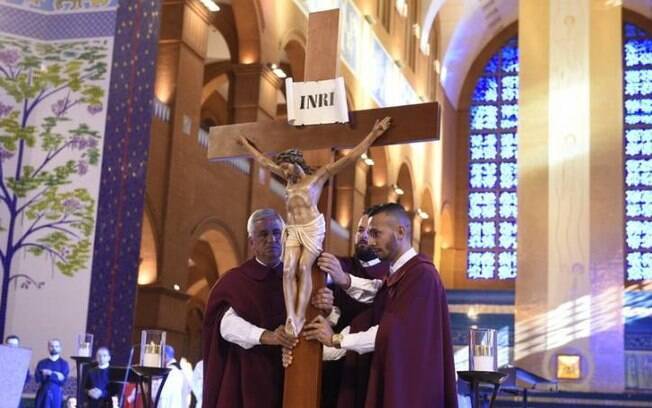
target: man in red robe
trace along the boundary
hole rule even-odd
[[[280,407],[282,403],[283,375],[280,346],[292,349],[298,340],[287,335],[284,329],[286,315],[284,302],[282,277],[283,269],[281,262],[283,221],[276,211],[269,209],[262,209],[254,212],[250,217],[247,224],[250,245],[255,256],[243,264],[227,272],[212,288],[206,310],[203,329],[203,355],[204,365],[203,408],[243,408]],[[332,306],[332,294],[327,288],[317,293],[321,307],[329,311]]]
[[[327,264],[334,268],[338,268],[347,273],[366,279],[382,279],[389,273],[389,263],[381,261],[370,247],[368,241],[368,231],[369,215],[378,206],[374,206],[365,210],[358,222],[357,228],[354,236],[355,250],[353,257],[337,257],[325,252],[319,257],[318,264]],[[344,370],[345,362],[344,356],[345,350],[339,351],[329,349],[324,354],[325,361],[322,366],[322,379],[321,408],[336,408],[342,377],[348,374]],[[329,280],[329,286],[333,288],[335,313],[328,317],[336,332],[344,331],[348,333],[351,329],[351,323],[357,316],[370,309],[371,304],[359,302],[348,295],[346,291]],[[355,364],[368,372],[368,362],[370,355],[364,357],[360,363]],[[332,318],[337,317],[337,322]]]
[[[382,280],[368,280],[344,273],[326,264],[320,265],[351,297],[363,302],[373,302],[371,314],[359,318],[368,320],[360,324],[360,332],[334,334],[326,319],[320,316],[307,325],[305,335],[307,339],[315,339],[327,346],[346,349],[348,356],[352,353],[363,354],[374,352],[371,360],[364,403],[342,397],[348,395],[346,387],[361,385],[343,382],[339,402],[341,408],[360,406],[370,407],[428,407],[457,408],[457,398],[453,354],[448,311],[445,292],[435,267],[425,256],[417,254],[411,245],[411,221],[404,209],[398,204],[390,203],[379,207],[370,215],[369,232],[369,243],[379,257],[390,262],[389,276]],[[291,364],[291,354],[285,353],[284,364]]]

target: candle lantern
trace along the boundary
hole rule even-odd
[[[142,330],[141,335],[140,358],[140,365],[144,367],[155,367],[159,368],[163,367],[163,353],[166,343],[166,332],[159,330]]]
[[[497,371],[497,353],[496,330],[492,329],[470,329],[469,336],[469,367],[471,371]]]
[[[94,338],[93,334],[87,333],[77,335],[77,356],[82,357],[91,357],[92,352],[93,348],[93,338]]]

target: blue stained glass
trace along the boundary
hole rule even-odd
[[[517,194],[513,192],[504,192],[500,194],[499,201],[499,216],[506,219],[511,218],[515,219],[517,216]]]
[[[484,75],[478,78],[473,94],[470,108],[468,220],[469,218],[467,272],[468,277],[474,279],[515,278],[517,266],[516,260],[517,174],[517,134],[519,86],[518,69],[518,45],[516,39],[511,39],[490,58],[484,68]]]
[[[514,163],[500,163],[500,187],[504,189],[512,189],[516,187],[517,183],[517,165]]]
[[[518,120],[518,105],[501,105],[501,128],[507,129],[510,128],[516,128]]]
[[[498,255],[498,277],[501,279],[515,278],[517,269],[517,258],[515,252],[503,252]]]
[[[495,134],[476,134],[470,136],[471,160],[494,160],[497,156],[497,138]]]
[[[643,69],[639,70],[625,71],[625,83],[624,87],[626,96],[645,96],[652,93],[652,70],[648,69]]]
[[[469,225],[469,240],[468,244],[469,248],[476,248],[480,249],[485,248],[491,248],[495,247],[496,227],[493,222],[471,222]]]
[[[472,188],[483,189],[488,189],[492,188],[496,185],[497,177],[497,164],[493,163],[472,163],[470,171],[470,184]]]
[[[625,101],[625,115],[641,115],[648,116],[652,111],[652,99],[630,99]]]
[[[494,129],[497,127],[498,117],[498,109],[496,106],[486,105],[482,105],[478,106],[473,106],[471,109],[471,129],[476,130],[490,129]]]
[[[630,156],[645,155],[652,155],[652,129],[630,129],[625,132],[626,145],[625,150],[626,155]]]
[[[499,225],[499,247],[505,249],[515,249],[517,244],[516,229],[516,224],[512,222],[501,222]]]
[[[494,218],[496,213],[496,193],[471,193],[469,196],[469,217],[473,219],[482,218]]]
[[[488,279],[493,278],[495,267],[495,255],[491,252],[469,252],[468,259],[468,277],[474,279]]]
[[[628,279],[633,280],[637,280],[650,279],[650,271],[652,271],[652,253],[635,252],[631,252],[627,254],[626,261],[626,266],[628,274]]]
[[[628,280],[652,279],[652,189],[652,117],[652,69],[645,68],[652,63],[652,35],[634,24],[626,23],[624,27],[624,99],[625,183],[625,213],[626,275]]]
[[[518,48],[515,40],[510,42],[507,46],[503,47],[501,54],[502,54],[502,71],[509,73],[518,73],[519,66],[518,57]]]
[[[498,85],[496,77],[484,76],[479,78],[473,93],[473,100],[478,101],[496,101],[498,98]]]
[[[505,133],[501,135],[500,146],[500,154],[502,159],[516,159],[517,155],[517,141],[516,134],[512,133]]]
[[[637,160],[631,159],[626,161],[625,165],[626,171],[626,177],[625,181],[627,186],[639,187],[644,186],[652,187],[652,160]]]
[[[629,248],[636,250],[643,249],[652,249],[652,221],[628,221],[626,224],[626,242]]]
[[[626,41],[624,49],[625,61],[625,68],[641,65],[647,65],[652,64],[652,39],[648,38],[646,39],[635,40],[631,39]]]
[[[631,190],[626,192],[626,217],[641,217],[652,218],[652,191],[646,190]]]
[[[500,60],[498,55],[493,55],[489,60],[485,66],[484,71],[486,73],[495,73],[499,71],[500,69]]]
[[[508,76],[502,78],[502,97],[503,101],[513,101],[517,100],[518,96],[519,88],[519,76]]]
[[[640,29],[636,26],[632,24],[625,24],[625,37],[627,38],[640,37],[645,37],[649,36],[645,31]]]

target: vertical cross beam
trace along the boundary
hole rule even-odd
[[[320,404],[322,363],[322,347],[319,342],[300,339],[299,343],[294,350],[293,364],[285,370],[284,397],[283,408],[318,408]],[[336,78],[339,59],[339,9],[334,9],[315,13],[309,14],[305,69],[305,81],[316,81]],[[325,276],[315,264],[312,271],[313,292],[325,286]],[[325,215],[326,223],[326,238],[330,232],[331,208],[333,190],[331,177],[327,192],[328,211]],[[309,304],[306,314],[306,322],[310,322],[319,312]]]

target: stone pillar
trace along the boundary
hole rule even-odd
[[[141,328],[158,328],[168,331],[168,341],[183,354],[185,331],[185,314],[171,311],[185,310],[188,297],[182,293],[186,289],[189,252],[186,239],[178,238],[190,236],[181,214],[187,213],[187,203],[195,193],[184,181],[184,165],[204,155],[196,141],[199,125],[204,68],[210,15],[206,9],[194,0],[178,1],[163,1],[155,90],[156,96],[171,107],[170,135],[155,135],[169,138],[169,160],[167,164],[167,175],[159,176],[167,178],[161,247],[159,251],[159,278],[153,286],[139,288],[135,333]],[[179,285],[180,292],[174,291],[174,285]]]
[[[380,204],[391,201],[397,201],[397,197],[390,186],[385,185],[380,187],[372,186],[368,187],[367,192],[369,196],[369,205],[373,205]]]
[[[579,380],[560,380],[561,388],[571,390],[623,392],[624,386],[624,353],[622,311],[623,281],[623,227],[622,32],[621,7],[596,0],[531,0],[519,2],[520,85],[519,156],[518,277],[516,281],[516,333],[515,356],[517,365],[552,379],[557,375],[557,355],[562,354],[580,355],[582,376]]]
[[[270,68],[262,64],[256,63],[250,64],[234,64],[231,85],[229,91],[229,100],[231,105],[233,122],[238,123],[254,122],[258,120],[271,119],[276,118],[277,104],[277,92],[283,84],[281,80],[273,74]]]

